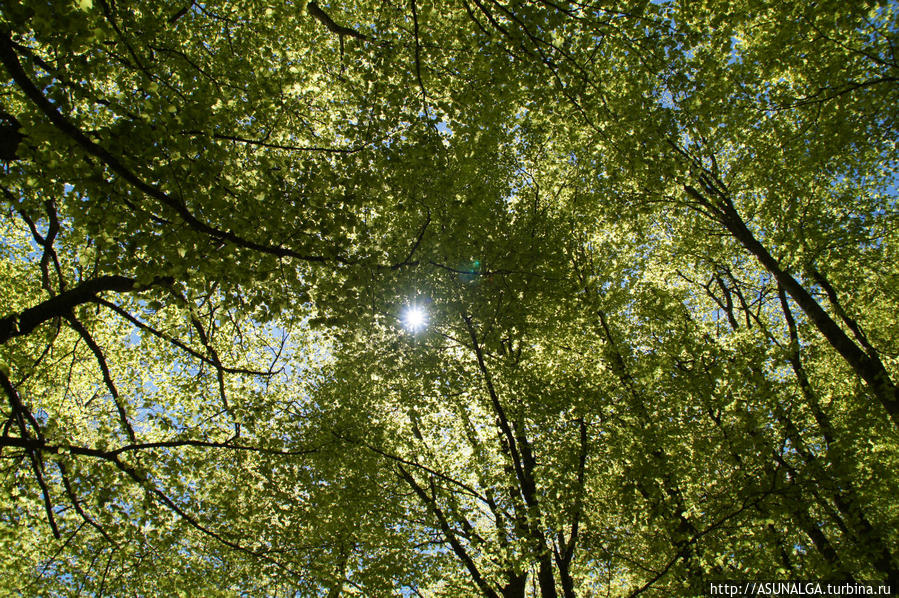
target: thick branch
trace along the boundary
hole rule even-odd
[[[109,275],[86,281],[41,303],[18,314],[14,314],[0,319],[0,344],[4,343],[11,338],[28,334],[41,324],[54,318],[63,317],[69,314],[74,307],[94,300],[99,293],[106,291],[127,292],[135,290],[136,280],[128,277],[116,275]],[[171,284],[172,278],[157,278],[150,285]]]
[[[265,454],[285,456],[300,456],[312,454],[318,451],[319,447],[301,450],[283,450],[224,442],[204,441],[186,439],[129,444],[109,451],[74,445],[64,444],[48,444],[40,439],[33,439],[29,437],[7,437],[0,439],[0,447],[10,446],[56,454],[62,452],[68,452],[72,454],[105,459],[113,459],[124,453],[160,448],[180,448],[184,447],[205,448],[214,448],[255,452]]]
[[[308,13],[314,18],[322,23],[330,31],[340,36],[347,36],[364,41],[369,39],[366,36],[352,29],[338,24],[326,13],[320,8],[316,2],[313,1],[308,3],[307,8]]]

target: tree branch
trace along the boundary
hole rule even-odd
[[[478,587],[486,598],[499,598],[498,594],[492,589],[482,575],[471,557],[459,541],[442,511],[436,503],[415,480],[413,476],[399,463],[397,469],[401,476],[410,486],[422,502],[435,516],[444,536],[450,544],[453,551],[469,572]]]
[[[322,256],[306,255],[285,247],[252,241],[244,238],[228,230],[221,230],[198,219],[181,200],[171,196],[140,178],[107,150],[90,139],[78,128],[61,114],[57,110],[28,77],[21,65],[15,52],[9,35],[1,35],[0,40],[0,59],[22,91],[55,126],[69,137],[87,153],[98,158],[112,170],[141,192],[173,210],[189,228],[221,241],[226,241],[241,247],[280,257],[291,257],[310,262],[326,262],[326,258]],[[333,258],[339,262],[346,261],[339,258]]]
[[[118,391],[113,381],[109,368],[102,350],[90,334],[88,330],[70,313],[64,316],[71,326],[87,344],[94,356],[101,370],[105,385],[109,391],[117,410],[121,424],[132,443],[136,443],[136,436],[120,398]]]
[[[35,306],[27,309],[18,314],[14,314],[0,319],[0,345],[12,338],[29,334],[39,325],[54,318],[65,317],[77,306],[95,300],[98,294],[105,291],[128,292],[136,290],[136,280],[125,276],[115,275],[108,275],[86,281]],[[148,286],[158,286],[172,283],[173,279],[169,277],[161,277],[153,280]]]
[[[338,24],[313,1],[307,4],[307,10],[310,15],[324,25],[330,31],[340,36],[347,36],[364,41],[369,40],[366,36],[350,28]]]

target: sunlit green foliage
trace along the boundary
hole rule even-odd
[[[899,12],[892,2],[593,2],[451,1],[217,2],[102,0],[20,1],[0,7],[2,209],[0,213],[0,593],[13,595],[557,597],[690,595],[711,579],[857,579],[899,581],[899,212],[896,201]],[[424,321],[411,326],[408,307],[424,309]]]

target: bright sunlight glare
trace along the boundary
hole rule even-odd
[[[425,327],[427,323],[427,314],[423,307],[412,305],[407,307],[402,318],[403,324],[408,330],[415,332]]]

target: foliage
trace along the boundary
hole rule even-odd
[[[711,579],[854,579],[899,581],[899,318],[899,215],[896,198],[899,13],[895,3],[634,2],[629,4],[511,1],[262,3],[96,0],[59,3],[19,0],[0,9],[2,208],[0,215],[0,384],[3,388],[0,494],[0,585],[10,595],[565,596],[687,595]],[[403,311],[412,304],[428,312],[424,330],[404,330]]]

